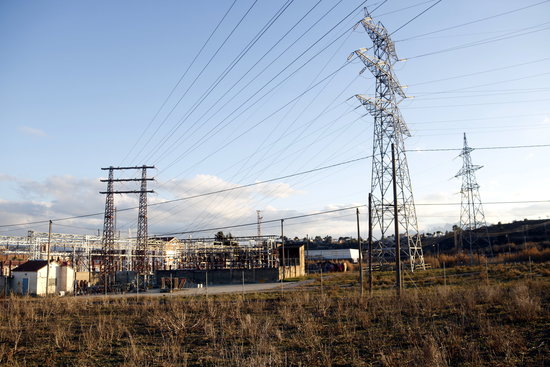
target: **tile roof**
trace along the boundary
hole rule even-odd
[[[41,269],[47,265],[47,260],[30,260],[25,263],[19,266],[12,270],[12,272],[24,272],[22,271],[30,272],[37,271]]]

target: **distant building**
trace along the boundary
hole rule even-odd
[[[308,259],[315,260],[313,259],[326,260],[347,260],[353,262],[357,262],[359,258],[359,249],[353,249],[349,248],[347,249],[333,249],[313,250],[309,250],[307,255]]]
[[[278,249],[279,253],[279,279],[284,278],[282,279],[300,277],[306,274],[304,245],[300,244],[286,244],[284,247],[284,257],[283,254],[283,247],[280,245]],[[284,265],[283,262],[283,257],[284,259]]]
[[[13,277],[11,281],[11,288],[13,293],[22,294],[37,295],[41,296],[46,294],[46,287],[48,287],[48,294],[56,294],[69,293],[73,291],[75,275],[73,268],[63,264],[61,265],[56,262],[52,261],[48,264],[48,260],[30,260],[12,270]],[[48,265],[49,267],[49,275],[48,272]]]

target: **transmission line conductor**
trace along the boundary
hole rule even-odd
[[[404,265],[412,270],[425,267],[420,239],[412,189],[403,139],[411,135],[398,106],[401,101],[407,98],[403,86],[396,77],[393,67],[400,60],[397,55],[394,43],[385,27],[379,22],[375,22],[365,8],[365,17],[356,24],[356,28],[362,26],[372,41],[371,56],[368,48],[360,48],[349,55],[348,60],[356,57],[362,61],[364,66],[360,73],[368,70],[375,78],[375,96],[367,96],[359,94],[354,96],[374,119],[374,128],[371,185],[372,201],[372,220],[373,228],[380,236],[373,249],[374,260],[383,265],[402,258]],[[399,247],[398,240],[403,244]],[[392,158],[392,149],[395,150]],[[396,248],[400,248],[398,254]]]

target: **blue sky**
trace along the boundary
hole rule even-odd
[[[366,156],[372,153],[372,120],[353,98],[354,94],[371,94],[375,84],[368,72],[358,75],[363,65],[357,60],[345,61],[351,51],[372,45],[364,30],[350,28],[362,18],[361,1],[296,1],[236,0],[207,2],[96,1],[92,2],[47,1],[5,2],[0,3],[0,124],[2,131],[0,182],[0,225],[102,212],[104,203],[101,166],[155,164],[152,203],[260,181]],[[413,135],[406,142],[407,149],[460,148],[464,131],[472,147],[548,144],[550,133],[550,49],[547,45],[550,28],[550,1],[442,1],[392,35],[399,57],[407,60],[396,64],[396,74],[412,98],[401,103],[402,113]],[[365,203],[370,186],[370,160],[241,190],[150,208],[150,233],[176,232],[253,222],[261,209],[266,220]],[[472,162],[484,166],[477,174],[482,199],[488,202],[550,199],[546,193],[550,178],[547,162],[548,148],[474,150]],[[416,203],[459,203],[460,180],[452,178],[462,165],[457,152],[409,152],[408,159]],[[349,235],[355,233],[353,211],[287,222],[289,235]],[[437,1],[387,1],[373,13],[391,33]],[[548,203],[485,205],[487,222],[548,217]],[[417,206],[420,230],[446,230],[458,221],[459,206]],[[102,227],[102,216],[58,223],[57,232],[90,232]],[[135,232],[135,212],[119,215],[119,230]],[[285,10],[241,58],[240,54],[281,8]],[[47,230],[43,224],[3,228],[4,234],[21,233],[28,229]],[[118,195],[115,204],[120,208],[135,206],[138,198]],[[235,234],[253,234],[255,228],[231,231]],[[265,225],[265,232],[278,233],[278,228]],[[206,40],[227,12],[226,16],[205,46]],[[381,1],[365,3],[373,10]],[[132,183],[119,186],[131,190]]]

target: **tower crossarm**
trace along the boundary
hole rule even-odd
[[[372,18],[368,12],[366,12],[366,16],[359,22],[362,25],[374,44],[382,49],[393,59],[397,61],[398,58],[396,52],[394,43],[391,39],[386,29],[383,25],[379,23],[375,23]]]
[[[462,150],[460,154],[459,155],[459,156],[463,156],[468,155],[473,151],[474,151],[474,148],[473,148],[466,146],[462,149]]]
[[[457,178],[468,174],[472,172],[474,172],[482,168],[484,166],[478,165],[470,165],[468,166],[462,167],[459,171],[454,177]]]
[[[401,98],[406,98],[405,94],[402,87],[396,77],[392,74],[391,69],[386,62],[370,56],[364,53],[368,50],[366,48],[362,48],[353,52],[348,59],[349,60],[354,54],[361,59],[367,69],[384,84],[394,92],[398,94]]]
[[[471,191],[473,190],[477,190],[480,188],[479,184],[475,183],[470,183],[472,184],[464,184],[461,189],[460,192],[462,194],[466,194]]]
[[[410,132],[396,104],[391,102],[388,105],[388,101],[370,97],[362,95],[357,95],[355,96],[371,115],[375,116],[377,114],[381,112],[386,116],[393,119],[395,125],[397,129],[399,129],[402,134],[409,137],[411,136]]]

